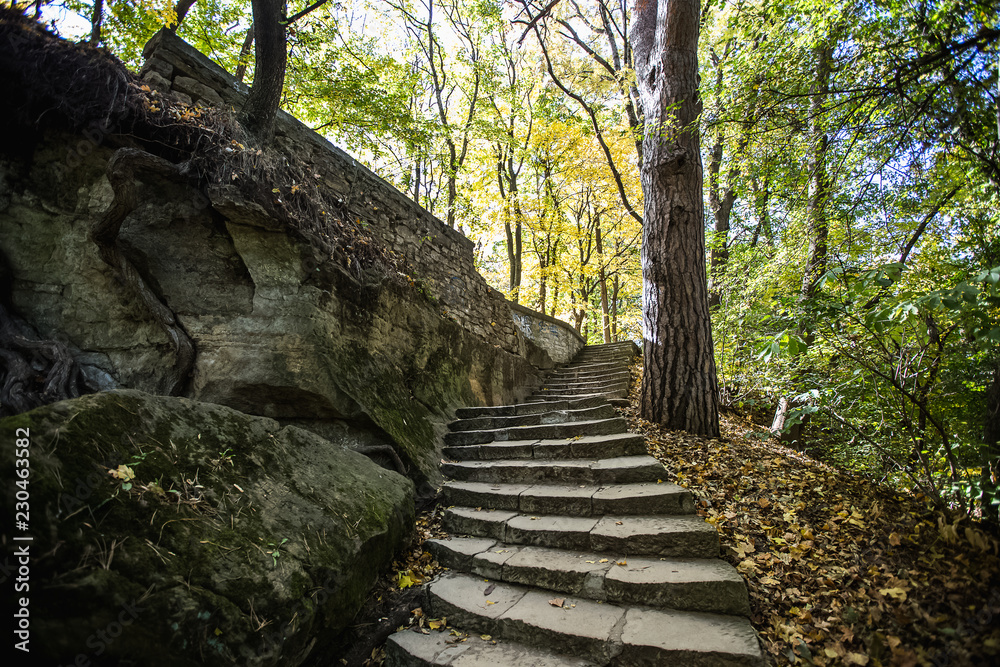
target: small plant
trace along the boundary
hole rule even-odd
[[[288,538],[283,538],[280,543],[276,544],[272,543],[268,543],[268,546],[274,548],[270,551],[266,552],[272,557],[273,565],[276,569],[278,560],[281,554],[280,549],[287,541],[288,543]]]

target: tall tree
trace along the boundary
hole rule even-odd
[[[643,288],[644,370],[642,385],[641,413],[644,418],[674,428],[710,436],[719,436],[718,391],[708,303],[702,197],[703,178],[700,152],[698,80],[698,48],[700,9],[698,0],[637,0],[632,38],[637,83],[644,119],[643,159],[641,172],[644,200],[642,256]]]
[[[274,133],[274,122],[280,103],[284,83],[287,60],[286,37],[286,0],[253,0],[252,6],[256,44],[254,78],[250,93],[240,113],[240,122],[261,141],[270,141]]]

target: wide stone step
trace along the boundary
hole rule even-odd
[[[562,382],[546,383],[537,391],[544,391],[556,393],[574,392],[591,393],[602,393],[611,390],[611,391],[626,387],[631,383],[627,380],[616,380],[606,381],[602,380],[600,381],[576,382]]]
[[[552,514],[564,514],[574,516],[602,516],[606,514],[639,515],[658,513],[667,514],[689,514],[694,512],[694,500],[692,494],[684,488],[668,483],[638,483],[601,486],[566,484],[520,484],[469,482],[446,482],[442,489],[444,503],[448,505],[517,511],[525,513]]]
[[[464,446],[447,446],[442,451],[447,458],[455,460],[542,459],[565,458],[609,458],[645,454],[647,450],[642,436],[630,433],[615,433],[607,435],[588,436],[560,439],[506,441]]]
[[[645,556],[691,558],[716,558],[719,554],[719,540],[717,531],[697,515],[669,515],[647,516],[610,515],[602,517],[586,517],[555,515],[534,515],[504,510],[480,510],[464,507],[451,507],[444,512],[444,526],[450,533],[488,538],[515,544],[606,553],[624,553],[633,556]]]
[[[731,565],[719,559],[669,559],[636,557],[623,554],[602,554],[507,544],[488,539],[454,537],[426,541],[426,547],[442,565],[448,568],[506,582],[537,587],[596,600],[714,613],[745,615],[749,613],[748,595],[743,579]]]
[[[601,371],[588,371],[580,373],[569,374],[549,375],[546,379],[546,383],[559,382],[590,382],[606,380],[627,381],[630,377],[629,371],[622,367]]]
[[[460,419],[468,419],[482,417],[497,416],[495,417],[534,414],[548,412],[552,410],[573,410],[597,407],[606,403],[603,397],[596,396],[553,403],[540,401],[513,405],[461,408],[456,411],[456,417]]]
[[[560,607],[552,605],[553,593],[500,582],[484,582],[481,578],[448,572],[429,584],[430,607],[434,617],[446,616],[452,624],[473,631],[545,648],[560,653],[580,656],[597,664],[618,666],[667,665],[756,666],[762,663],[756,636],[746,619],[722,615],[628,607],[570,596],[563,599]]]
[[[578,375],[582,373],[615,373],[627,371],[627,365],[623,363],[612,361],[607,362],[594,362],[577,364],[561,367],[553,371],[548,377],[559,377],[571,375]]]
[[[386,644],[386,667],[395,667],[596,667],[595,663],[579,658],[552,653],[541,647],[535,647],[504,640],[484,639],[476,633],[460,640],[446,628],[442,631],[430,631],[427,635],[415,630],[396,633],[389,637]]]
[[[560,482],[582,485],[628,484],[642,482],[655,482],[664,476],[664,468],[657,460],[647,454],[599,459],[571,459],[459,461],[442,463],[441,470],[446,477],[454,480],[472,482],[497,482],[518,483]]]
[[[554,371],[545,378],[550,381],[557,380],[583,380],[607,378],[627,378],[630,374],[626,367],[618,365],[604,369],[599,369],[593,370],[566,368]]]
[[[604,435],[627,431],[627,422],[621,418],[592,420],[541,425],[522,426],[498,429],[452,432],[445,435],[444,441],[446,446],[474,445],[497,441],[559,439],[590,435]]]
[[[571,400],[588,396],[598,396],[607,400],[613,405],[615,405],[615,401],[611,399],[626,398],[628,394],[628,385],[622,385],[619,389],[597,393],[578,393],[561,391],[557,392],[539,391],[534,394],[532,400],[551,401],[560,401]]]
[[[573,409],[553,410],[528,414],[508,416],[484,416],[473,418],[460,419],[450,423],[448,427],[452,431],[461,431],[484,430],[543,424],[561,423],[566,422],[614,418],[618,415],[610,405],[605,403],[599,406],[580,409]]]

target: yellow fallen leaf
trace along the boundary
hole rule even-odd
[[[129,466],[122,464],[116,469],[109,469],[109,472],[112,476],[125,482],[132,480],[135,476],[134,471]]]
[[[493,601],[487,600],[486,603],[488,605],[492,605],[497,604]]]
[[[605,563],[609,562],[609,559],[605,558],[603,558],[598,561],[601,563]],[[589,561],[592,562],[594,561]]]
[[[443,628],[446,624],[441,620],[429,620],[427,624],[430,629],[435,630],[439,630]]]
[[[492,639],[491,635],[487,634],[484,634],[480,635],[480,638],[485,641],[488,641]]]
[[[905,602],[907,598],[907,594],[906,590],[896,587],[898,588],[892,588],[880,589],[879,593],[883,595],[887,595],[901,602]]]

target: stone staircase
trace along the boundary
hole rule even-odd
[[[530,401],[521,405],[461,409],[445,440],[445,526],[451,538],[427,541],[427,547],[448,570],[428,584],[429,605],[423,610],[432,618],[447,617],[447,630],[424,633],[417,630],[400,631],[388,638],[386,665],[394,667],[453,666],[530,667],[684,665],[711,666],[764,665],[758,641],[747,619],[748,597],[742,577],[719,557],[718,532],[694,513],[694,499],[688,490],[663,481],[664,468],[647,453],[642,436],[630,434],[612,406],[627,403],[628,363],[637,351],[632,342],[585,347],[570,364],[554,371]]]

